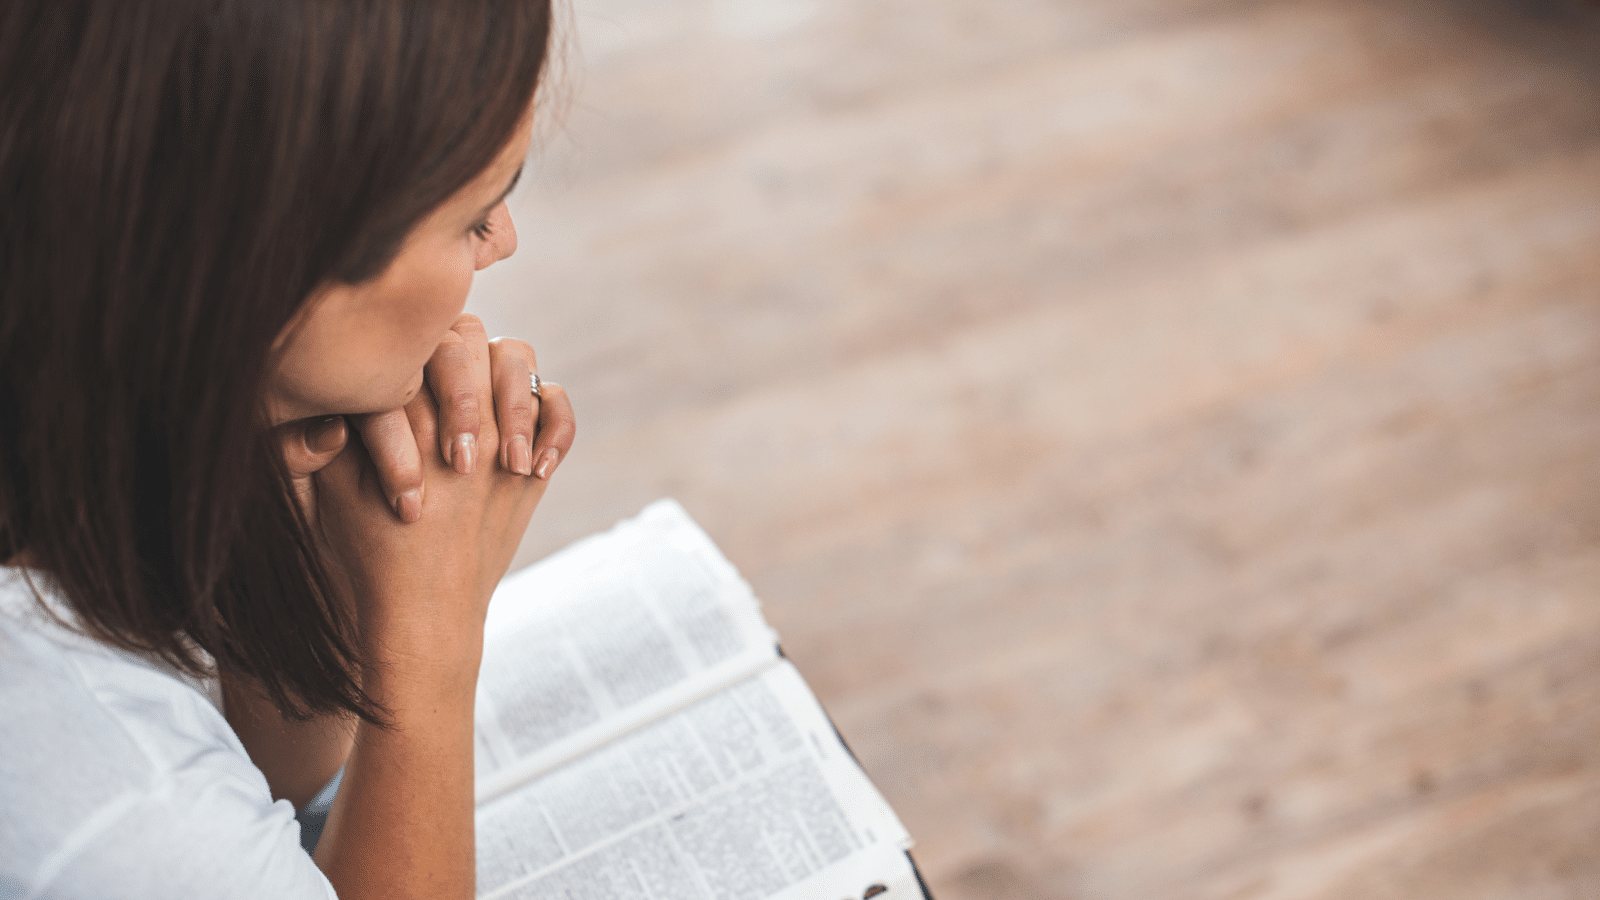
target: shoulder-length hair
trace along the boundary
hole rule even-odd
[[[194,673],[205,670],[197,645],[223,670],[253,676],[291,717],[342,709],[375,721],[380,712],[363,692],[351,615],[296,503],[266,423],[261,398],[273,361],[272,343],[320,284],[362,282],[381,273],[415,224],[489,165],[534,99],[550,38],[550,0],[8,0],[0,9],[0,560],[22,552],[55,583],[88,634],[116,646],[157,655]]]

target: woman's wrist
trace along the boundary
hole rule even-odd
[[[420,689],[430,693],[463,692],[470,697],[475,688],[483,647],[482,625],[463,627],[457,624],[413,620],[397,622],[374,622],[363,620],[360,627],[362,647],[366,657],[368,669],[363,684],[368,694],[387,706],[391,702],[378,694],[394,691],[411,692]]]

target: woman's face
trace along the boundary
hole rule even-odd
[[[397,256],[377,278],[358,285],[339,284],[322,287],[278,338],[279,364],[267,382],[267,410],[273,425],[305,417],[385,411],[403,406],[421,390],[424,366],[447,331],[462,312],[474,272],[513,254],[518,240],[505,200],[520,171],[531,140],[531,113],[518,127],[513,138],[487,169],[425,218],[411,231]]]

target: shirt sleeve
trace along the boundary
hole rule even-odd
[[[156,668],[72,634],[58,632],[25,613],[0,616],[0,768],[0,898],[17,893],[42,900],[167,900],[190,897],[247,900],[330,900],[335,891],[299,843],[299,825],[290,802],[273,800],[269,786],[223,717],[195,688]]]
[[[52,900],[97,900],[112,896],[134,900],[163,900],[174,897],[201,897],[231,900],[337,900],[332,886],[300,844],[293,807],[285,800],[263,804],[253,787],[192,770],[179,773],[141,794],[124,796],[85,821],[62,846],[63,855],[44,895]]]

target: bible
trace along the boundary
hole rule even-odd
[[[503,580],[490,604],[475,712],[477,889],[480,900],[604,899],[613,900],[906,900],[928,896],[908,852],[911,838],[860,767],[793,665],[785,659],[751,589],[677,502],[663,499],[606,532],[582,540]]]

